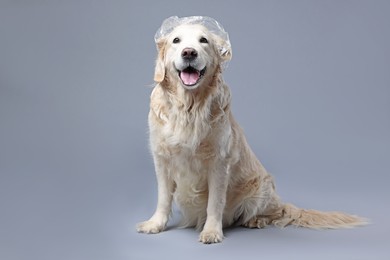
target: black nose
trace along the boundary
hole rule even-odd
[[[196,50],[192,48],[184,48],[182,51],[181,55],[183,59],[190,60],[194,60],[197,56],[198,54]]]

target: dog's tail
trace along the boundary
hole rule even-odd
[[[284,227],[290,225],[315,229],[326,229],[349,228],[365,225],[369,223],[368,220],[354,215],[350,215],[345,213],[339,212],[323,212],[315,210],[307,210],[298,208],[291,204],[283,204],[282,211],[273,218],[272,223],[273,224],[280,227]]]

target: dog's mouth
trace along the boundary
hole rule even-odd
[[[201,70],[198,70],[190,66],[182,70],[178,70],[179,76],[183,84],[188,87],[191,87],[196,85],[204,75],[206,71],[206,67]]]

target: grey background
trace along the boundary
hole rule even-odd
[[[198,259],[202,257],[218,259],[390,259],[389,217],[390,107],[390,1],[384,1],[92,1],[88,0],[74,1],[8,1],[0,0],[0,260],[36,259],[76,260],[87,259]],[[244,129],[252,148],[275,178],[278,192],[284,200],[302,207],[323,210],[341,210],[367,217],[374,223],[356,230],[316,231],[296,228],[253,230],[238,228],[226,230],[226,238],[222,244],[207,246],[197,243],[198,231],[173,228],[180,214],[175,210],[167,232],[152,236],[135,233],[135,223],[147,219],[153,213],[156,201],[156,185],[151,157],[147,145],[147,115],[156,53],[153,37],[162,20],[172,15],[205,15],[218,19],[229,33],[233,48],[233,59],[225,73],[225,79],[232,89],[234,114]]]

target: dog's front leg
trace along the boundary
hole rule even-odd
[[[156,211],[150,219],[146,221],[142,222],[137,225],[137,231],[143,233],[158,233],[164,230],[168,221],[171,211],[172,203],[172,199],[175,188],[175,184],[173,180],[168,176],[167,163],[164,159],[155,157],[154,160],[157,180],[158,186],[158,199]]]
[[[222,225],[223,213],[226,201],[226,194],[228,183],[228,179],[229,175],[226,169],[226,167],[221,165],[221,167],[217,167],[214,171],[209,172],[208,180],[209,198],[208,196],[207,215],[205,225],[200,235],[199,241],[206,244],[217,243],[222,241],[224,236],[223,237]]]

